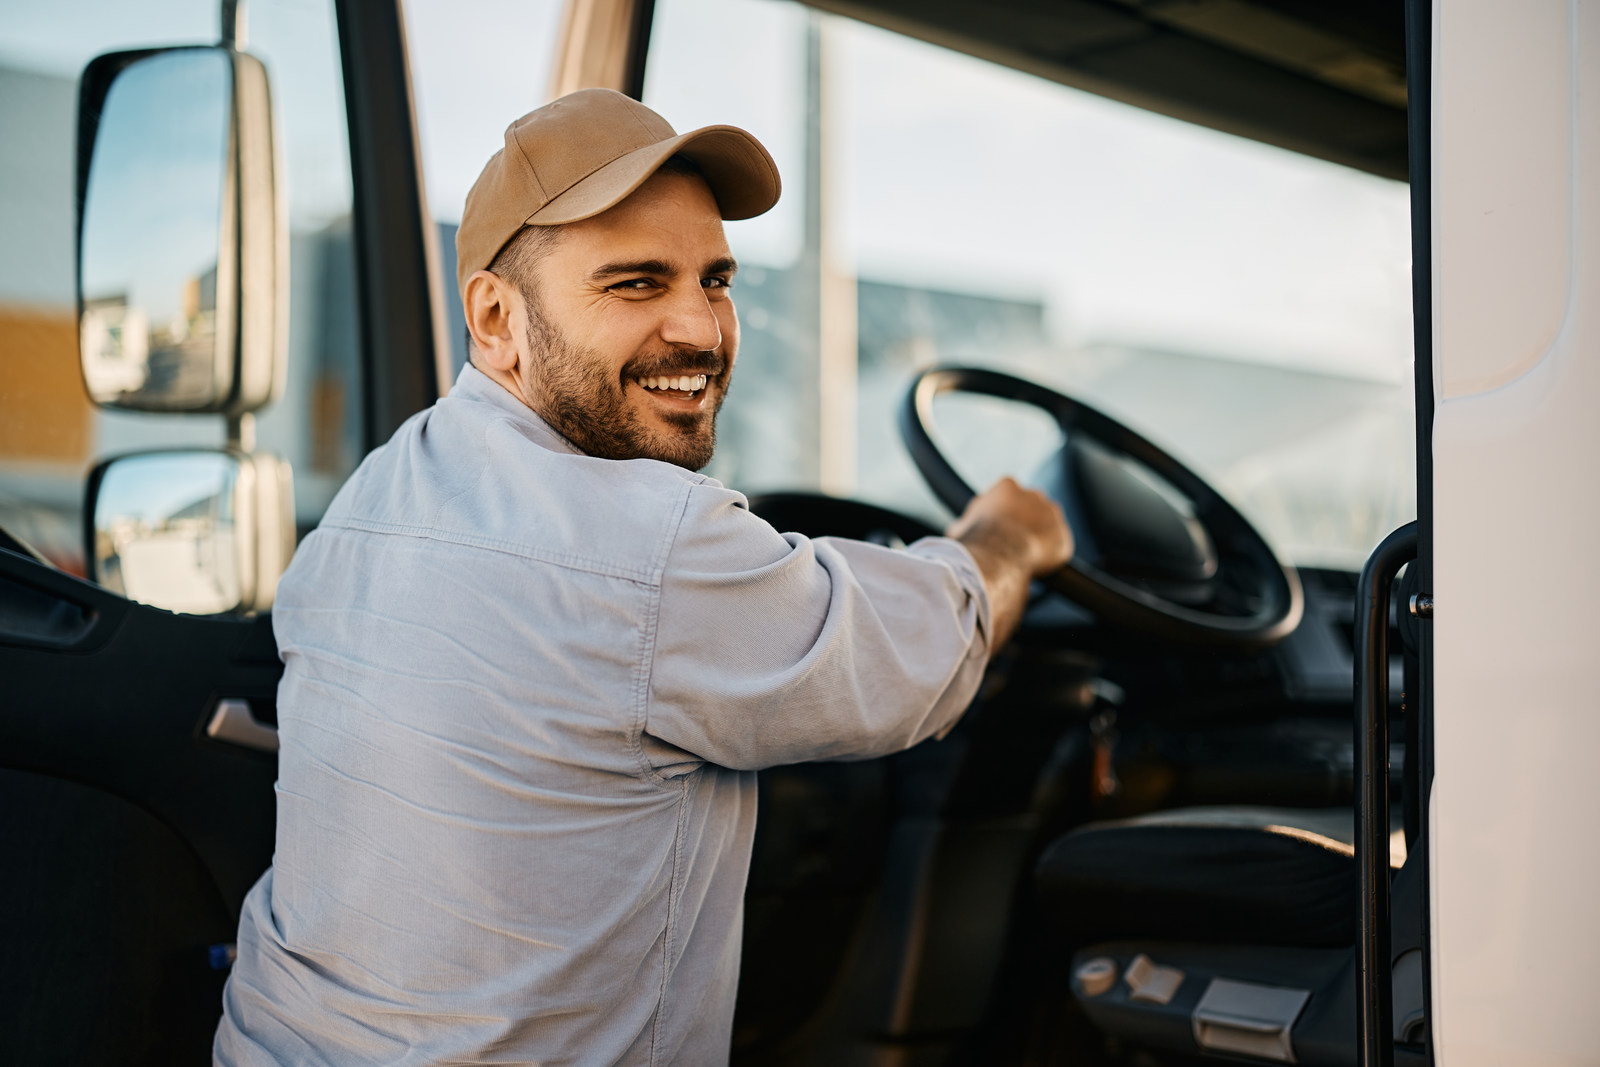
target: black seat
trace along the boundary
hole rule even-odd
[[[1069,958],[1070,994],[1094,1028],[1141,1048],[1295,1063],[1308,1067],[1350,1067],[1355,1057],[1355,956],[1358,892],[1351,809],[1188,808],[1086,825],[1052,843],[1036,869],[1039,901],[1058,938],[1054,959]],[[1418,864],[1406,868],[1402,812],[1391,811],[1390,866],[1394,869],[1393,985],[1396,1064],[1421,1066],[1427,1057],[1417,1042],[1424,1023]]]
[[[1042,855],[1036,875],[1040,901],[1065,942],[1074,945],[1133,938],[1244,945],[1346,947],[1356,939],[1357,889],[1351,810],[1219,806],[1178,809],[1122,820],[1091,823],[1057,840]],[[1391,836],[1391,866],[1404,862],[1403,834]]]

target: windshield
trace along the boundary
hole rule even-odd
[[[937,362],[991,365],[1045,382],[1104,410],[1171,451],[1228,495],[1289,561],[1356,568],[1386,532],[1415,515],[1408,204],[1406,185],[1171,119],[882,30],[770,0],[665,0],[657,5],[645,98],[681,130],[723,121],[746,126],[771,148],[783,173],[785,199],[768,217],[728,226],[744,269],[735,287],[744,336],[736,383],[723,419],[713,474],[746,491],[805,486],[852,494],[938,520],[942,515],[896,438],[893,413],[912,374]],[[964,470],[1026,475],[1039,450],[1019,448],[1015,434],[961,433]]]

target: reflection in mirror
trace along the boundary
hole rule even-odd
[[[137,455],[122,458],[104,470],[95,502],[93,544],[94,573],[102,585],[135,600],[190,614],[214,614],[236,609],[244,599],[240,570],[239,530],[235,508],[235,490],[240,468],[239,458],[225,453],[193,452]]]
[[[1042,488],[1038,479],[1047,462],[1053,464],[1064,440],[1055,418],[1035,405],[981,394],[953,391],[937,395],[933,402],[934,419],[930,431],[944,454],[973,490],[982,491],[1001,477],[1010,476],[1024,484]]]
[[[214,49],[188,48],[157,53],[134,61],[116,75],[100,113],[83,205],[80,257],[81,353],[85,384],[96,403],[150,410],[219,410],[234,386],[233,264],[232,149],[230,142],[233,65],[228,53]]]
[[[201,614],[262,610],[270,606],[277,579],[287,564],[293,546],[292,493],[288,465],[270,455],[198,450],[132,454],[105,462],[91,479],[88,512],[92,517],[87,554],[93,580],[131,599],[181,613]]]

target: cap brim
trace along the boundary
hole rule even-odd
[[[556,225],[574,222],[597,215],[623,200],[647,180],[666,160],[679,153],[694,162],[701,170],[725,220],[747,219],[764,213],[776,203],[782,190],[776,165],[764,147],[748,132],[733,126],[708,126],[629,152],[595,170],[525,219],[526,225]]]

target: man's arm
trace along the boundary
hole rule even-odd
[[[782,535],[746,508],[743,496],[717,485],[698,485],[691,493],[662,572],[642,726],[652,737],[726,768],[749,769],[808,760],[866,758],[899,750],[946,729],[969,703],[982,677],[993,642],[988,586],[970,550],[946,538],[928,538],[902,551],[840,538]],[[991,518],[1008,530],[1004,508]]]
[[[745,508],[742,496],[718,486],[697,486],[691,494],[663,574],[643,726],[653,737],[721,766],[745,769],[816,759],[863,758],[899,750],[947,728],[972,699],[989,655],[1014,632],[1024,609],[1029,579],[1052,570],[1070,555],[1071,537],[1058,508],[1046,498],[1007,479],[977,497],[951,531],[962,543],[930,538],[902,552],[845,539],[782,536]]]
[[[1024,488],[1007,476],[973,499],[962,514],[948,529],[946,535],[960,542],[972,556],[982,576],[990,603],[991,627],[989,646],[991,655],[1010,639],[1020,622],[1026,604],[1030,582],[1062,567],[1073,553],[1073,536],[1058,505],[1040,492]]]

